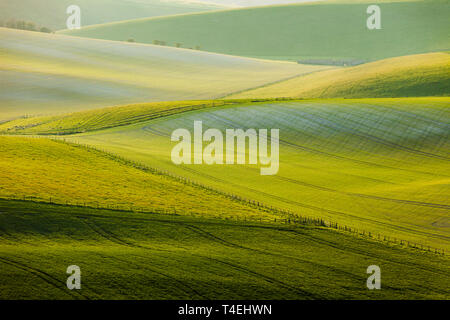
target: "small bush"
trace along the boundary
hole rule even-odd
[[[42,27],[38,30],[41,32],[46,33],[51,33],[52,31],[52,30],[46,27]]]

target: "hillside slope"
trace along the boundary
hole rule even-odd
[[[352,67],[335,70],[324,71],[302,76],[252,90],[232,95],[227,98],[268,98],[279,97],[302,98],[365,98],[388,97],[450,96],[450,53],[430,53],[417,55],[392,58]]]
[[[0,1],[0,21],[6,22],[11,19],[30,21],[35,23],[40,26],[44,26],[55,30],[66,29],[66,21],[69,15],[66,14],[66,9],[71,5],[78,5],[81,10],[81,22],[82,26],[139,18],[194,12],[221,9],[225,7],[213,4],[198,3],[183,1],[145,0],[147,1],[131,0],[49,0],[44,1],[26,0],[18,1]]]
[[[366,25],[368,2],[340,1],[249,8],[126,21],[84,28],[65,32],[68,34],[100,39],[121,40],[131,38],[143,43],[151,43],[156,40],[163,41],[172,46],[178,43],[187,48],[199,47],[203,50],[242,56],[289,60],[309,59],[336,60],[373,60],[396,56],[437,51],[444,51],[450,49],[450,41],[448,37],[450,6],[449,0],[385,1],[378,3],[381,9],[381,30],[369,30]]]
[[[0,28],[0,48],[1,52],[0,67],[2,74],[0,92],[0,120],[26,114],[43,114],[60,113],[97,107],[156,101],[209,99],[244,90],[324,68],[315,66],[304,66],[290,63],[267,61],[158,46],[88,39]]]
[[[318,228],[238,222],[185,217],[178,217],[38,204],[23,202],[0,200],[0,269],[0,299],[216,299],[448,299],[450,265],[448,257],[399,248]],[[366,268],[374,263],[382,267],[382,290],[368,290],[366,286]],[[80,266],[82,274],[82,290],[67,290],[65,285],[67,278],[65,271],[72,264]]]
[[[245,104],[205,109],[168,116],[136,124],[64,137],[71,141],[89,144],[150,166],[162,169],[224,191],[311,217],[316,217],[372,232],[443,248],[450,249],[449,220],[448,213],[450,206],[448,199],[449,190],[450,118],[449,98],[407,98],[401,99],[348,99],[285,101]],[[185,128],[192,131],[194,121],[203,120],[203,129],[216,128],[224,132],[228,128],[278,128],[280,132],[279,172],[272,176],[260,176],[260,165],[174,165],[171,160],[171,151],[175,144],[170,139],[172,132],[179,128]]]
[[[50,201],[61,204],[79,204],[95,207],[115,207],[128,209],[132,207],[154,212],[163,211],[172,214],[177,213],[187,215],[193,215],[249,218],[253,217],[266,219],[274,216],[270,213],[265,212],[213,192],[189,185],[171,178],[133,167],[122,161],[116,161],[103,153],[87,150],[82,147],[44,139],[11,137],[0,137],[0,152],[2,156],[0,163],[3,169],[0,174],[0,198],[26,199],[41,201]]]
[[[31,117],[20,118],[0,123],[0,133],[7,134],[42,134],[46,135],[51,134],[70,134],[103,129],[137,123],[177,113],[190,111],[198,109],[237,103],[229,101],[212,100],[210,101],[189,101],[159,102],[120,106],[112,107],[53,116]]]

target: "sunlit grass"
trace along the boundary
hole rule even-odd
[[[449,98],[411,98],[407,99],[313,100],[309,101],[273,102],[207,109],[180,114],[136,124],[72,136],[65,136],[71,141],[93,145],[130,159],[180,175],[221,190],[290,210],[302,215],[322,218],[372,232],[439,247],[448,247],[448,196],[449,192],[448,159],[450,144],[448,133],[449,117]],[[170,140],[170,134],[177,128],[193,129],[194,120],[203,120],[204,130],[211,128],[280,128],[280,172],[273,176],[261,176],[257,165],[195,165],[175,166],[170,159],[171,150],[174,145]]]
[[[274,84],[232,95],[227,98],[272,98],[277,97],[300,98],[353,98],[398,97],[441,96],[450,96],[450,55],[446,53],[429,53],[425,54],[392,58],[363,65],[335,70],[324,71],[302,76]]]
[[[166,176],[149,173],[116,161],[101,153],[47,139],[8,137],[0,137],[0,151],[2,155],[0,162],[2,169],[0,173],[0,198],[27,199],[65,204],[75,204],[85,206],[114,208],[164,212],[170,214],[177,214],[240,219],[251,218],[257,220],[273,219],[276,215],[240,203],[217,193],[182,183]]]
[[[448,258],[433,254],[391,246],[319,228],[242,222],[121,212],[0,200],[0,267],[0,299],[426,299],[447,299],[450,267]],[[382,290],[368,290],[366,286],[367,266],[378,264],[382,271]],[[66,290],[66,269],[70,264],[81,267],[81,290]]]

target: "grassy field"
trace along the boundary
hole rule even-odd
[[[0,299],[432,299],[448,299],[450,264],[448,259],[437,255],[398,248],[316,227],[292,226],[258,223],[224,221],[208,219],[123,212],[0,200]],[[366,289],[367,267],[373,264],[379,265],[382,273],[382,290],[370,290]],[[70,264],[81,267],[81,290],[69,291],[66,287],[66,269]]]
[[[194,2],[154,0],[149,1],[129,0],[46,0],[44,5],[42,2],[32,0],[22,0],[18,1],[4,1],[0,2],[0,21],[6,22],[11,19],[20,20],[31,21],[41,26],[45,26],[55,30],[66,29],[66,22],[67,18],[66,9],[71,5],[78,5],[81,9],[81,22],[83,26],[87,25],[98,24],[129,19],[176,14],[191,12],[197,12],[224,8],[224,6]]]
[[[203,50],[242,56],[282,60],[317,59],[332,60],[374,60],[397,56],[436,51],[444,51],[450,49],[450,44],[448,36],[450,8],[448,0],[424,0],[420,1],[389,1],[377,2],[382,12],[382,28],[378,30],[368,30],[366,25],[368,1],[361,1],[326,1],[315,3],[238,9],[201,13],[133,20],[88,27],[79,30],[63,31],[68,34],[100,39],[119,40],[131,38],[143,43],[151,43],[155,40],[163,41],[172,46],[178,43],[187,48],[199,47]]]
[[[46,139],[11,137],[0,137],[0,152],[3,156],[0,160],[2,171],[0,175],[0,198],[31,199],[39,201],[49,201],[61,204],[79,204],[85,206],[142,210],[155,210],[171,214],[178,213],[188,215],[228,218],[233,219],[272,219],[276,216],[269,212],[258,209],[226,196],[181,182],[172,178],[140,169],[101,153],[80,147]]]
[[[258,60],[167,47],[88,39],[0,28],[0,39],[2,83],[0,90],[0,120],[27,114],[44,114],[61,113],[85,109],[154,101],[211,99],[298,75],[323,69],[317,66],[306,66],[289,63]]]
[[[183,113],[131,125],[64,137],[71,141],[92,145],[150,166],[162,169],[218,189],[311,217],[317,217],[373,232],[447,249],[450,245],[448,230],[449,156],[450,143],[449,134],[449,98],[412,98],[408,99],[347,99],[251,103],[213,108]],[[202,120],[204,128],[280,128],[280,172],[274,176],[260,176],[259,167],[254,165],[214,166],[203,165],[189,166],[175,166],[170,159],[171,150],[174,145],[170,140],[170,135],[177,127],[192,130],[194,120]]]
[[[450,53],[429,53],[392,58],[348,68],[324,71],[306,75],[232,95],[226,98],[271,98],[278,97],[301,98],[359,98],[392,97],[441,96],[450,96]]]
[[[70,134],[91,131],[132,124],[169,115],[198,109],[237,103],[232,101],[208,100],[202,101],[188,101],[158,102],[103,108],[95,110],[75,112],[69,114],[56,116],[30,117],[25,117],[1,123],[0,124],[0,133],[7,134],[41,134],[45,135],[52,134]]]
[[[64,28],[65,9],[70,3],[82,6],[82,25],[95,24],[78,30],[49,33],[0,28],[0,299],[443,299],[450,299],[450,90],[450,44],[449,31],[450,0],[384,0],[375,2],[381,7],[381,30],[369,30],[366,26],[368,0],[335,0],[296,4],[217,10],[218,5],[179,0],[74,0],[49,0],[45,5],[33,0],[0,3],[0,24],[10,18],[29,20],[52,29]],[[170,156],[175,145],[170,136],[176,129],[194,130],[194,121],[202,121],[203,133],[208,129],[279,129],[279,171],[273,175],[261,175],[262,164],[208,165],[175,165]],[[82,290],[66,289],[67,266],[81,266]],[[382,290],[369,290],[366,285],[368,265],[380,266]],[[245,148],[246,159],[252,150]]]

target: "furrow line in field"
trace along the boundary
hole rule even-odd
[[[350,128],[346,126],[342,125],[337,126],[335,123],[325,118],[321,117],[316,114],[313,117],[310,113],[303,112],[304,115],[307,114],[309,115],[309,120],[314,123],[318,124],[324,127],[332,130],[336,132],[345,132],[374,142],[394,149],[395,150],[401,150],[415,154],[427,157],[443,160],[450,161],[450,157],[443,156],[428,152],[412,148],[405,146],[399,144],[367,133],[361,132],[355,129]]]
[[[153,267],[151,268],[148,263],[144,264],[138,264],[129,260],[123,260],[119,258],[113,256],[109,258],[138,267],[140,269],[144,269],[157,274],[161,275],[174,282],[180,285],[174,287],[178,289],[184,293],[189,297],[186,299],[192,299],[196,298],[191,294],[193,293],[199,297],[203,299],[207,299],[207,297],[203,295],[193,288],[182,281],[181,281],[175,277],[168,274],[160,270]],[[141,258],[148,260],[148,257],[146,257],[134,254],[130,254],[130,256]]]
[[[355,163],[376,167],[390,169],[399,170],[409,172],[424,174],[435,176],[446,176],[442,174],[438,175],[432,172],[421,171],[402,168],[400,167],[393,167],[381,164],[363,160],[356,159],[331,153],[302,145],[297,144],[281,138],[280,137],[279,142],[282,145],[288,146],[293,148],[311,153],[333,158],[336,159],[348,161]],[[207,116],[209,116],[220,122],[225,123],[231,126],[235,127],[237,123],[231,121],[212,113]],[[161,136],[170,136],[167,134],[163,133],[159,132]],[[317,123],[320,125],[322,123]]]
[[[245,250],[253,252],[264,255],[291,260],[295,261],[299,263],[311,265],[313,267],[323,269],[337,273],[339,273],[351,278],[363,281],[366,278],[357,276],[351,273],[346,271],[321,264],[291,256],[288,256],[283,254],[279,254],[265,250],[257,249],[244,246],[240,245],[234,243],[223,239],[217,236],[198,227],[190,225],[186,225],[192,230],[207,239],[209,239],[221,244],[227,247],[231,247]]]
[[[16,267],[16,268],[32,274],[43,280],[45,282],[66,294],[71,296],[76,299],[80,297],[87,299],[89,299],[89,297],[77,291],[66,290],[66,283],[57,279],[45,272],[41,270],[34,268],[22,263],[4,257],[0,257],[0,261],[11,266]]]
[[[378,260],[405,266],[421,270],[422,271],[435,273],[445,277],[450,278],[449,273],[436,268],[424,267],[418,264],[395,259],[391,255],[388,259],[385,256],[366,251],[357,249],[353,247],[344,246],[312,235],[292,229],[282,229],[279,231],[298,234],[302,237],[306,237],[312,239],[310,240],[316,243],[320,243],[335,249],[345,252],[350,252],[367,257],[374,258]]]
[[[85,221],[88,220],[83,218],[82,219],[83,223],[86,225],[93,231],[99,235],[110,241],[115,243],[121,245],[132,247],[143,249],[148,249],[146,248],[126,241],[121,239],[112,233],[102,228],[97,224]]]
[[[310,299],[325,299],[322,296],[309,292],[298,287],[293,286],[285,283],[269,276],[263,274],[259,272],[249,269],[238,264],[235,264],[230,262],[224,261],[220,259],[211,257],[209,256],[207,257],[201,256],[208,259],[214,261],[245,273],[245,274],[249,274],[268,282],[290,290],[297,293],[300,292],[305,298]]]
[[[413,205],[418,206],[422,206],[435,208],[448,209],[450,210],[450,205],[433,203],[417,201],[410,200],[398,199],[390,198],[364,194],[349,192],[337,190],[330,188],[316,185],[308,183],[294,179],[277,175],[275,179],[281,180],[295,184],[315,189],[323,191],[342,194],[344,195],[360,197],[370,199],[400,203]]]
[[[189,171],[196,174],[207,178],[215,182],[223,183],[234,187],[243,189],[248,191],[252,193],[259,194],[267,198],[267,197],[285,203],[291,204],[308,209],[319,212],[326,212],[330,214],[349,217],[362,221],[376,224],[390,227],[396,230],[405,231],[416,233],[419,233],[423,235],[448,241],[450,237],[418,230],[414,230],[409,228],[380,221],[362,217],[356,216],[349,213],[328,209],[306,204],[301,202],[281,197],[248,187],[242,185],[238,185],[209,175],[204,173],[199,172],[191,168],[183,167],[183,170]]]

